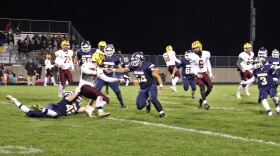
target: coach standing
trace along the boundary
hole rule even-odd
[[[36,72],[35,74],[36,67],[32,60],[33,59],[29,59],[27,65],[26,63],[25,68],[27,71],[27,85],[31,85],[31,83],[34,87],[35,85],[35,76]]]

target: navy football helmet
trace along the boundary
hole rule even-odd
[[[255,60],[256,69],[257,68],[261,68],[265,65],[266,61],[265,60],[263,57],[257,57]]]
[[[261,47],[258,52],[258,56],[261,57],[262,57],[266,58],[267,56],[267,49],[263,47]]]
[[[131,60],[131,62],[132,66],[136,67],[140,67],[138,66],[145,61],[143,52],[136,52],[132,55]]]
[[[104,51],[105,55],[108,57],[112,57],[115,51],[115,49],[113,45],[114,44],[109,44],[105,46]]]
[[[81,48],[83,52],[89,52],[91,49],[91,45],[89,41],[86,41],[81,43]]]

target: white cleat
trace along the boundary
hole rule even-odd
[[[273,112],[272,111],[268,111],[268,116],[272,116],[273,114]]]
[[[14,103],[18,100],[10,95],[7,95],[6,98],[13,103]]]
[[[241,96],[238,94],[236,94],[237,99],[241,99]]]
[[[175,92],[177,92],[176,88],[173,86],[169,87]]]
[[[92,109],[86,109],[85,111],[88,117],[93,117],[93,113]]]
[[[280,114],[280,108],[279,104],[276,108],[277,115],[278,114]]]
[[[108,113],[106,112],[99,112],[98,115],[100,117],[106,117],[110,115],[109,111]]]
[[[44,84],[44,86],[47,86],[47,84]]]

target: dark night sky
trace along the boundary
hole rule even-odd
[[[108,43],[113,43],[117,50],[120,49],[124,53],[132,53],[140,50],[147,54],[162,54],[168,44],[172,45],[175,51],[179,54],[190,48],[191,43],[196,40],[200,40],[203,45],[203,49],[208,50],[215,56],[236,56],[242,51],[244,43],[249,42],[250,26],[250,0],[165,0],[160,1],[144,0],[139,0],[91,1],[93,2],[81,0],[74,3],[69,1],[53,0],[44,1],[15,1],[11,8],[7,7],[6,10],[1,9],[1,18],[16,18],[46,20],[54,20],[71,21],[76,28],[85,39],[90,41],[95,48],[100,40],[104,40]],[[266,47],[270,52],[275,48],[280,49],[280,40],[279,17],[280,13],[277,7],[277,0],[255,0],[255,5],[257,13],[256,40],[254,44],[254,50],[255,52],[262,46]],[[8,1],[3,1],[1,6],[9,6]],[[9,11],[12,7],[13,11]]]

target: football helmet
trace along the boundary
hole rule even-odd
[[[244,49],[248,48],[252,48],[252,45],[249,43],[245,43],[243,47]]]
[[[202,50],[202,45],[200,41],[194,41],[191,46],[193,51],[193,52],[197,52]],[[198,51],[197,49],[198,47]]]
[[[265,59],[262,57],[257,57],[255,60],[255,64],[256,68],[262,68],[263,67],[265,63]]]
[[[100,51],[96,51],[96,52],[92,54],[92,62],[96,62],[98,65],[102,65],[105,59],[104,53]]]
[[[272,57],[275,58],[279,58],[279,51],[276,49],[275,48],[272,52]]]
[[[267,49],[263,47],[261,47],[258,52],[258,57],[262,57],[266,58],[267,56]]]
[[[98,49],[102,51],[104,51],[104,49],[107,44],[105,41],[100,41],[98,44]]]
[[[64,96],[70,96],[74,93],[71,91],[66,91],[64,94]]]
[[[61,48],[65,50],[69,50],[70,48],[70,44],[68,40],[64,40],[63,42],[62,40],[61,47]]]
[[[83,52],[89,52],[91,49],[91,43],[88,41],[83,42],[81,44],[81,48]]]
[[[142,63],[145,61],[143,52],[136,52],[132,55],[131,60],[131,64],[133,67],[137,67]]]
[[[129,58],[126,56],[124,56],[123,60],[125,63],[129,62]]]
[[[166,48],[166,52],[173,51],[173,49],[171,45],[168,45]]]
[[[49,55],[48,53],[46,56],[46,59],[50,59],[51,57],[50,53]]]
[[[108,57],[112,57],[113,53],[114,55],[115,49],[113,45],[113,44],[109,44],[105,46],[104,50],[104,54]]]
[[[190,52],[189,50],[185,52],[185,58],[186,60],[190,60],[191,58],[190,59],[191,51]]]

